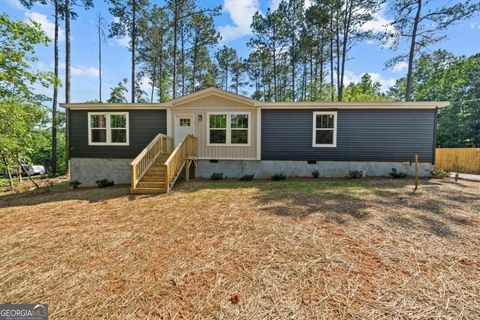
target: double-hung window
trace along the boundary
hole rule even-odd
[[[89,145],[128,145],[129,143],[128,112],[88,112],[88,137]]]
[[[337,112],[332,111],[324,112],[313,112],[313,138],[312,147],[336,147],[337,123]]]
[[[208,145],[215,145],[248,146],[250,142],[250,113],[208,113]]]

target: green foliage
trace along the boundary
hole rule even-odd
[[[382,85],[378,82],[373,82],[371,76],[366,72],[362,77],[360,83],[351,83],[345,88],[344,92],[343,101],[348,102],[383,102],[390,101],[392,100],[380,91]]]
[[[97,179],[96,183],[99,188],[103,188],[111,186],[114,186],[114,181],[109,180],[105,178],[106,179],[98,180]]]
[[[409,176],[408,175],[406,172],[399,171],[395,168],[392,168],[390,174],[391,177],[395,179],[403,179]]]
[[[359,179],[363,177],[363,172],[359,170],[349,170],[348,177],[351,179]]]
[[[286,175],[283,173],[275,173],[271,176],[271,180],[276,181],[284,180],[287,179],[287,175]]]
[[[38,84],[47,87],[54,82],[52,73],[36,72],[31,70],[32,63],[36,61],[35,52],[35,46],[45,44],[48,40],[38,24],[29,25],[20,21],[12,21],[4,14],[0,14],[0,137],[0,171],[9,170],[13,165],[17,165],[19,160],[26,161],[33,155],[36,144],[36,129],[40,126],[44,126],[47,120],[46,111],[42,104],[47,98],[34,92],[33,86]]]
[[[436,168],[430,172],[433,179],[441,179],[445,178],[449,176],[449,172],[441,168]]]
[[[215,57],[220,73],[220,77],[219,82],[226,92],[229,88],[229,76],[231,72],[232,64],[234,61],[238,60],[237,51],[224,45],[221,49],[215,52]]]
[[[431,54],[425,55],[415,61],[415,67],[413,75],[414,81],[412,85],[413,98],[417,101],[451,101],[449,106],[438,111],[437,143],[438,147],[461,147],[480,146],[480,127],[479,123],[480,115],[480,54],[467,57],[463,56],[457,57],[444,50],[437,50]],[[403,99],[406,79],[402,77],[388,93],[395,99]]]
[[[318,178],[320,177],[320,173],[318,169],[316,169],[311,172],[313,173],[311,173],[313,178]]]
[[[254,180],[255,174],[246,174],[240,177],[241,182],[242,181],[250,181]]]
[[[224,177],[223,173],[219,172],[214,172],[213,174],[212,172],[211,179],[212,180],[223,180],[224,178]]]
[[[107,103],[127,103],[127,99],[126,99],[125,95],[128,91],[127,87],[126,86],[128,81],[125,77],[123,80],[118,83],[115,87],[111,88],[110,96],[108,100],[107,98]]]

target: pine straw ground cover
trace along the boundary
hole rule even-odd
[[[413,195],[411,182],[386,179],[360,180],[309,180],[274,182],[200,181],[180,185],[169,195],[131,196],[127,187],[2,196],[0,200],[0,303],[48,303],[51,319],[83,319],[106,318],[131,319],[163,318],[168,319],[289,319],[442,318],[480,318],[480,183],[446,180],[424,181],[419,191]]]

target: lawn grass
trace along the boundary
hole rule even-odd
[[[283,181],[195,181],[179,184],[171,194],[130,196],[128,187],[119,186],[103,189],[66,190],[65,186],[43,194],[24,193],[0,197],[0,302],[5,303],[48,303],[51,319],[76,318],[163,319],[276,319],[457,318],[476,319],[480,313],[480,183],[446,180],[423,180],[418,192],[413,193],[412,180],[372,179],[290,179]]]

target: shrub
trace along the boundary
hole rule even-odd
[[[111,181],[105,178],[106,179],[98,180],[97,179],[96,183],[99,188],[103,188],[107,187],[112,186],[114,185],[114,181]]]
[[[219,172],[214,172],[213,174],[212,172],[211,178],[210,176],[211,180],[223,180],[224,178],[224,177],[223,173]]]
[[[392,168],[390,174],[391,177],[395,179],[402,179],[407,177],[409,175],[405,172],[399,171],[395,168]]]
[[[430,171],[432,179],[441,179],[445,178],[449,176],[449,172],[441,168],[435,168],[434,170]]]
[[[284,180],[288,177],[285,174],[281,173],[276,173],[271,176],[271,179],[274,181],[276,181]]]
[[[246,174],[241,177],[240,178],[241,181],[252,181],[254,179],[255,175],[256,174]]]
[[[319,170],[317,169],[316,169],[312,171],[312,177],[315,178],[319,178],[320,174]]]
[[[81,184],[82,183],[77,180],[72,180],[74,181],[70,181],[69,185],[71,189],[78,189],[78,188]]]
[[[363,172],[359,170],[349,170],[348,177],[351,179],[358,179],[362,178],[363,174]]]

